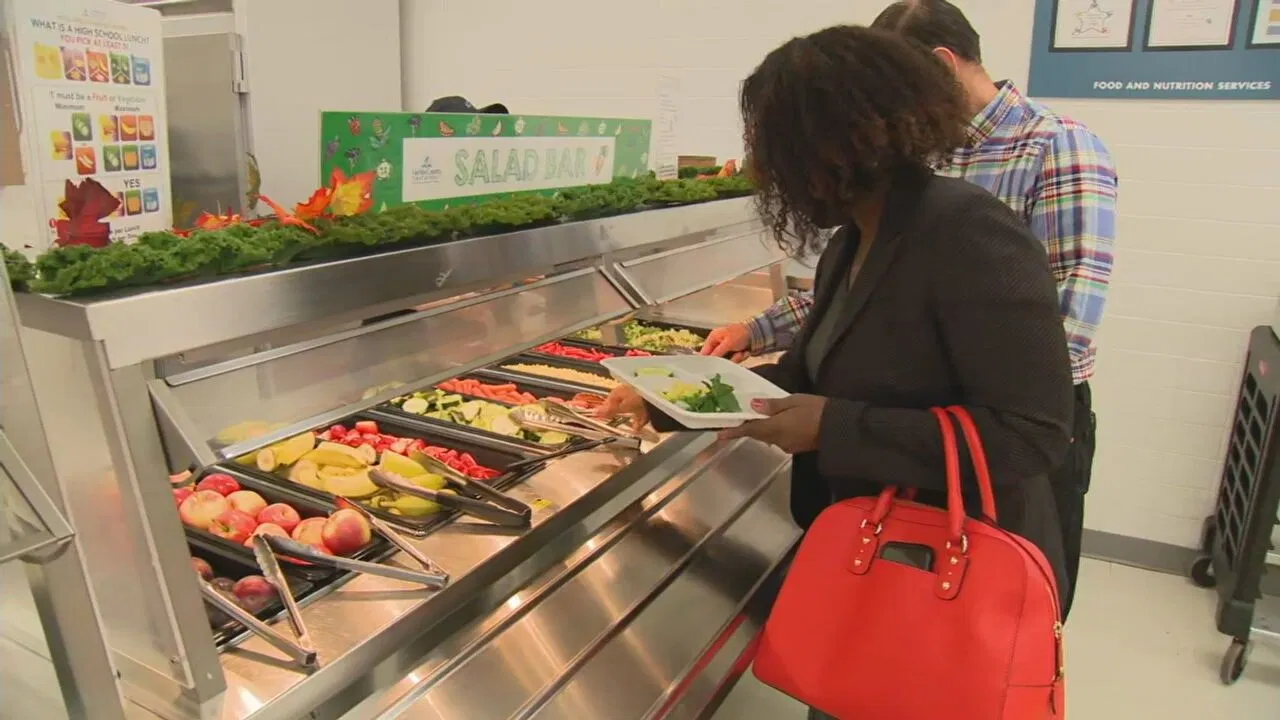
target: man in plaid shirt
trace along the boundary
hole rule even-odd
[[[968,129],[969,143],[956,151],[949,166],[939,169],[939,174],[967,179],[995,194],[1028,222],[1035,235],[1044,242],[1057,283],[1076,389],[1076,414],[1072,450],[1053,478],[1071,583],[1068,597],[1064,597],[1064,614],[1070,607],[1078,573],[1085,493],[1088,487],[1095,444],[1095,424],[1088,381],[1094,368],[1094,337],[1102,317],[1113,258],[1117,177],[1108,149],[1084,126],[1025,98],[1010,82],[994,83],[981,64],[980,37],[959,9],[944,0],[903,0],[886,8],[871,26],[899,32],[925,45],[955,70],[975,113]],[[787,297],[760,315],[741,324],[713,330],[703,350],[704,354],[743,356],[788,348],[814,303],[809,293]]]

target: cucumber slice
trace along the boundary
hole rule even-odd
[[[412,414],[422,414],[428,410],[430,404],[426,399],[415,397],[404,401],[402,408],[404,411]]]

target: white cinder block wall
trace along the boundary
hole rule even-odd
[[[1088,123],[1112,147],[1122,178],[1117,264],[1108,315],[1101,336],[1094,396],[1100,419],[1099,449],[1087,518],[1089,528],[1183,546],[1196,544],[1201,520],[1211,510],[1249,329],[1270,321],[1280,284],[1280,102],[1251,103],[1051,101],[1053,108]],[[742,155],[736,97],[739,82],[768,51],[789,37],[841,22],[868,23],[888,0],[659,0],[608,20],[600,3],[572,0],[497,6],[463,0],[402,0],[403,83],[406,109],[421,109],[439,95],[462,94],[479,104],[502,100],[515,112],[652,117],[658,77],[673,71],[683,80],[677,150],[686,154]],[[982,37],[985,60],[994,75],[1027,85],[1033,3],[1028,0],[960,0]]]

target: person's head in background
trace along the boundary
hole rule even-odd
[[[838,26],[791,40],[770,53],[742,84],[740,103],[749,171],[757,187],[756,204],[776,238],[793,255],[817,251],[825,228],[877,219],[881,201],[892,182],[904,171],[928,168],[946,160],[964,141],[968,115],[960,87],[945,65],[894,33],[862,27]]]
[[[971,115],[979,113],[997,94],[998,89],[983,65],[980,36],[960,9],[946,0],[901,0],[885,8],[873,22],[871,27],[898,33],[928,48],[932,53],[953,70],[965,92],[968,108]]]
[[[473,113],[484,114],[498,114],[505,115],[509,114],[507,107],[500,103],[495,103],[479,108],[475,107],[471,102],[460,96],[447,96],[433,100],[425,112],[467,114]]]

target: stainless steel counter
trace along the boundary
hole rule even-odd
[[[598,322],[635,315],[672,319],[706,327],[740,320],[773,302],[769,276],[743,277],[780,260],[743,202],[727,201],[213,282],[86,301],[26,296],[19,303],[33,350],[28,356],[44,425],[59,428],[48,440],[59,482],[70,488],[69,511],[86,548],[89,578],[124,695],[136,713],[171,718],[545,718],[693,717],[717,696],[761,618],[761,589],[796,538],[786,505],[786,456],[755,443],[718,444],[710,433],[663,437],[636,458],[595,451],[559,460],[509,492],[535,507],[533,527],[517,534],[462,520],[413,542],[452,575],[451,585],[435,593],[374,576],[357,576],[303,608],[322,666],[301,672],[257,638],[219,654],[211,640],[165,474],[188,464],[236,455],[386,400],[406,388],[422,387]],[[457,296],[447,305],[362,327],[360,319],[445,296]],[[276,428],[261,436],[219,442],[219,428],[251,419]],[[465,294],[540,273],[545,279],[517,288]]]

